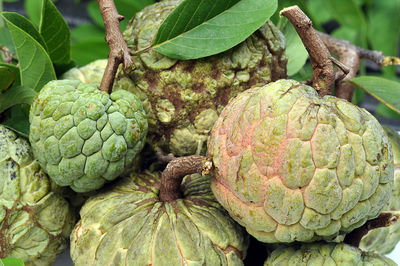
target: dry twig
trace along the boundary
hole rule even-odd
[[[320,96],[331,94],[334,85],[335,77],[334,67],[332,62],[330,53],[316,31],[313,29],[311,21],[301,9],[297,6],[293,6],[283,9],[280,13],[281,16],[285,16],[292,24],[295,28],[308,52],[310,56],[311,63],[313,68],[313,86],[318,92]]]
[[[183,176],[196,173],[203,174],[208,174],[212,167],[212,163],[208,161],[207,157],[198,155],[190,155],[192,156],[180,157],[176,158],[169,162],[162,174],[161,179],[160,193],[159,196],[161,201],[166,202],[171,202],[181,197],[180,186]]]
[[[99,5],[101,14],[104,22],[106,34],[106,41],[110,48],[110,51],[108,57],[108,62],[100,86],[100,90],[105,91],[110,93],[112,89],[113,84],[116,72],[117,72],[119,64],[123,63],[125,69],[129,68],[132,64],[132,60],[129,53],[129,50],[123,38],[120,28],[120,23],[124,18],[123,16],[119,15],[113,0],[97,0]]]
[[[355,229],[351,232],[345,236],[344,242],[351,245],[355,247],[358,247],[361,240],[369,231],[377,228],[389,226],[399,221],[400,216],[400,212],[382,212],[377,218],[370,220],[368,220],[365,224],[360,227]]]

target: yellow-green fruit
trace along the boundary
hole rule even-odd
[[[54,80],[44,86],[34,100],[30,112],[30,132],[29,137],[35,157],[39,162],[43,169],[58,186],[70,186],[75,192],[86,192],[98,189],[106,182],[113,180],[133,165],[135,157],[144,146],[147,129],[147,119],[141,101],[133,94],[124,90],[116,90],[110,94],[99,90],[98,86],[93,84],[84,84],[77,80]]]
[[[230,99],[251,86],[257,84],[263,84],[286,76],[286,64],[287,60],[284,54],[284,41],[283,36],[271,22],[268,22],[244,41],[228,51],[210,57],[194,60],[177,60],[166,57],[153,50],[133,55],[134,69],[122,72],[118,75],[117,79],[129,77],[134,84],[130,88],[142,101],[149,118],[149,133],[147,140],[157,150],[162,150],[167,153],[171,152],[176,155],[205,154],[208,135],[220,112]],[[166,0],[147,7],[140,12],[130,21],[123,35],[132,53],[141,50],[150,46],[161,23],[181,1],[177,0]],[[123,86],[125,82],[118,81],[119,86]]]
[[[248,236],[242,228],[234,222],[220,205],[216,201],[210,189],[210,176],[190,175],[186,176],[181,183],[182,198],[171,202],[163,202],[159,200],[160,173],[135,174],[120,180],[116,184],[91,198],[85,203],[80,212],[81,218],[71,235],[71,257],[76,265],[122,265],[137,266],[148,265],[211,265],[243,265],[242,261],[245,257],[248,243]]]
[[[322,265],[327,266],[334,266],[338,265],[343,266],[396,266],[397,264],[389,258],[370,252],[365,252],[355,247],[342,243],[337,244],[335,243],[317,243],[319,242],[311,244],[301,244],[289,246],[283,246],[273,251],[264,263],[264,266],[291,266],[295,265],[300,266],[304,265],[305,266],[313,265],[318,266]]]
[[[78,67],[73,68],[64,73],[61,78],[62,79],[80,80],[82,83],[91,84],[100,84],[107,64],[107,59],[100,59],[92,62],[84,66],[78,68]]]
[[[364,250],[372,251],[377,252],[381,254],[386,254],[392,251],[400,240],[400,222],[396,222],[396,223],[390,226],[376,229],[372,230],[361,240],[360,244],[360,248]],[[394,130],[388,127],[384,127],[386,133],[392,146],[394,161],[394,184],[392,190],[392,195],[389,204],[385,208],[385,210],[392,211],[400,211],[400,135]]]
[[[67,240],[75,222],[75,218],[67,201],[52,191],[49,179],[41,169],[37,161],[33,157],[29,143],[25,140],[16,136],[14,132],[0,125],[0,241],[0,258],[15,257],[22,259],[26,265],[51,265],[59,254],[67,248]]]
[[[246,228],[248,232],[262,242],[280,242],[309,241],[317,239],[330,239],[339,234],[349,232],[365,223],[366,220],[377,217],[386,205],[392,191],[393,175],[393,159],[392,150],[387,136],[378,122],[370,113],[344,100],[331,96],[319,97],[313,88],[292,80],[280,80],[260,87],[255,87],[240,94],[225,107],[214,126],[208,146],[208,152],[215,166],[211,187],[217,199],[228,211],[233,218]]]

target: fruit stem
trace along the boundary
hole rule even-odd
[[[384,227],[389,226],[399,221],[400,216],[400,212],[392,211],[393,212],[388,211],[386,212],[382,212],[377,218],[370,220],[368,220],[365,224],[349,233],[345,236],[344,243],[351,245],[358,248],[361,240],[370,230],[382,227]]]
[[[400,64],[400,58],[386,56],[385,57],[381,51],[371,50],[364,49],[352,44],[348,41],[336,38],[322,32],[318,32],[319,37],[321,38],[331,53],[338,57],[340,61],[349,67],[350,71],[343,77],[345,78],[336,79],[336,88],[335,93],[337,97],[345,99],[351,102],[354,89],[354,85],[345,81],[356,76],[360,66],[360,59],[367,59],[376,63],[379,67],[390,65]],[[339,71],[335,74],[339,75]]]
[[[280,13],[281,16],[285,16],[295,28],[309,54],[311,63],[313,68],[313,75],[312,82],[313,86],[317,91],[321,97],[325,95],[331,95],[335,80],[335,75],[334,66],[329,51],[320,37],[317,32],[312,26],[312,22],[302,10],[297,6],[292,6],[283,9]]]
[[[120,22],[125,18],[119,14],[116,8],[113,0],[97,0],[103,20],[106,34],[105,39],[110,48],[110,51],[108,55],[108,61],[100,86],[100,90],[105,91],[111,93],[112,88],[115,76],[117,72],[119,64],[123,63],[125,69],[132,67],[133,63],[129,53],[129,50],[123,38],[122,33],[120,29]]]
[[[183,178],[187,175],[196,173],[203,174],[208,174],[212,168],[212,164],[207,157],[198,155],[190,155],[192,156],[180,157],[176,158],[170,161],[164,170],[161,176],[161,181],[160,192],[159,197],[161,201],[166,202],[171,202],[181,198],[181,193],[180,186]]]

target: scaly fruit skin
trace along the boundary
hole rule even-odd
[[[123,178],[114,185],[88,200],[80,211],[81,218],[71,235],[71,257],[76,265],[171,265],[243,265],[242,260],[245,256],[248,243],[248,236],[242,228],[234,222],[220,205],[216,201],[209,187],[210,183],[210,176],[190,175],[185,177],[181,186],[182,198],[170,203],[159,201],[160,174],[147,172],[142,174],[134,174],[130,177]]]
[[[283,35],[271,22],[268,22],[247,39],[233,48],[223,53],[202,59],[181,61],[166,57],[153,50],[132,56],[135,68],[129,71],[120,72],[119,77],[130,77],[135,86],[126,86],[141,99],[149,118],[149,134],[147,140],[156,149],[179,156],[195,154],[205,154],[208,135],[221,110],[228,102],[230,98],[234,97],[240,92],[255,84],[264,84],[273,80],[286,77],[286,64],[287,60],[284,54],[285,45]],[[132,53],[139,50],[149,47],[161,23],[180,2],[179,0],[167,0],[147,7],[140,12],[130,21],[123,35]],[[119,82],[120,86],[128,81]]]
[[[377,252],[381,254],[385,254],[389,253],[394,249],[396,245],[400,240],[400,221],[390,226],[376,229],[372,230],[361,240],[360,244],[360,248],[364,250]],[[394,161],[394,184],[392,190],[392,195],[388,204],[384,210],[395,211],[400,211],[400,135],[393,129],[387,127],[383,127],[388,136],[390,142],[392,146]]]
[[[335,244],[337,243],[315,243],[311,244],[305,244],[289,246],[283,246],[273,251],[264,263],[264,266],[272,266],[315,265],[330,265],[353,266],[355,265],[360,266],[396,266],[397,264],[389,258],[370,252],[364,252],[357,248],[343,243]]]
[[[86,192],[98,189],[107,181],[111,181],[117,177],[133,164],[135,157],[144,146],[147,129],[147,118],[140,101],[135,95],[123,90],[118,90],[109,95],[105,92],[100,91],[96,85],[84,84],[75,80],[58,80],[47,83],[33,101],[30,113],[30,133],[29,137],[35,157],[54,182],[61,186],[69,186],[77,192]]]
[[[245,226],[248,232],[262,242],[280,242],[309,241],[317,239],[330,239],[340,233],[348,232],[361,225],[368,219],[378,216],[390,197],[393,180],[393,162],[392,151],[387,136],[375,118],[365,110],[332,96],[319,97],[313,88],[299,83],[293,80],[280,80],[261,87],[255,87],[242,93],[228,104],[222,112],[212,131],[208,147],[209,156],[212,157],[216,169],[211,184],[212,189],[217,199],[237,222]]]
[[[73,68],[69,70],[62,75],[61,79],[66,79],[79,80],[83,83],[90,84],[100,84],[107,64],[108,59],[100,59],[92,62],[84,66],[78,68],[78,67]]]
[[[16,257],[24,260],[25,265],[51,265],[59,254],[67,248],[67,240],[75,222],[72,210],[66,200],[51,191],[50,181],[37,162],[32,156],[31,149],[27,141],[16,136],[14,132],[0,125],[0,244],[0,258],[11,257]]]

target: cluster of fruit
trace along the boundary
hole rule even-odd
[[[51,81],[37,95],[31,107],[29,142],[0,125],[0,185],[1,219],[0,257],[20,257],[28,265],[50,265],[66,247],[70,236],[71,256],[76,265],[243,265],[249,243],[249,234],[265,244],[265,265],[315,264],[320,265],[397,265],[381,255],[391,251],[400,239],[400,223],[384,228],[372,230],[362,241],[359,248],[343,243],[343,236],[378,216],[383,210],[400,210],[400,166],[400,137],[395,131],[384,129],[372,115],[344,100],[331,96],[319,97],[314,88],[286,78],[286,60],[282,35],[272,23],[268,22],[243,42],[221,54],[197,60],[180,61],[168,58],[152,50],[133,56],[135,68],[119,71],[111,94],[99,90],[98,85],[104,72],[106,60],[100,60],[81,68],[75,68],[65,73],[62,80]],[[214,165],[211,174],[201,175],[195,173],[175,178],[179,180],[177,199],[164,201],[161,194],[169,181],[160,171],[142,170],[145,142],[149,153],[160,152],[180,155],[207,155]],[[133,52],[148,46],[160,24],[180,1],[168,0],[145,8],[131,20],[123,36]]]

